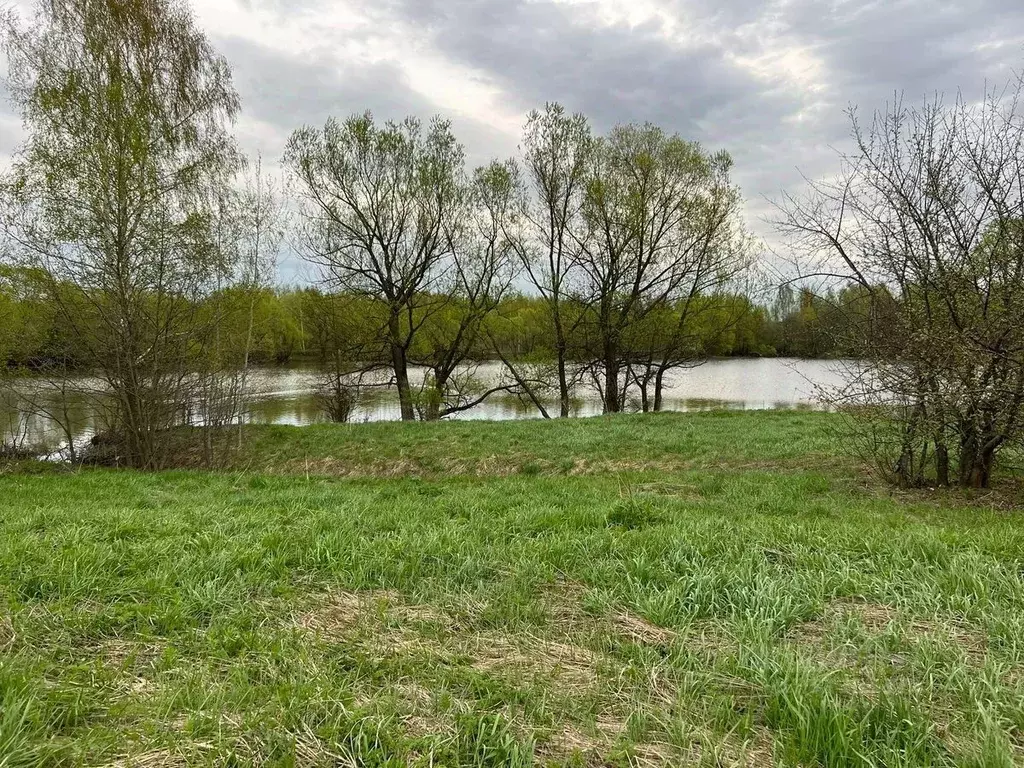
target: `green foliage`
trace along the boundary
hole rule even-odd
[[[197,307],[229,261],[215,234],[218,219],[213,204],[239,168],[240,158],[228,129],[240,107],[229,68],[195,24],[190,8],[177,0],[45,0],[29,24],[12,14],[4,15],[0,41],[8,57],[10,93],[28,132],[3,183],[3,226],[16,240],[45,288],[17,298],[30,308],[41,295],[49,312],[27,324],[37,348],[3,350],[7,357],[30,363],[48,357],[90,365],[111,389],[111,414],[105,427],[125,437],[127,462],[150,468],[161,463],[155,435],[175,423],[183,406],[185,374],[200,366],[207,328],[197,324]]]
[[[618,527],[627,530],[638,529],[657,524],[662,521],[662,516],[655,506],[649,499],[639,499],[631,497],[616,502],[607,514],[607,524],[611,527]]]
[[[249,330],[250,310],[252,314],[250,361],[258,363],[283,363],[290,360],[295,350],[305,344],[299,316],[292,312],[280,293],[269,288],[249,288],[245,286],[236,286],[213,294],[202,303],[202,311],[207,316],[203,322],[215,322],[222,339],[221,346],[229,357],[224,363],[238,365],[245,350],[245,342]]]
[[[849,287],[833,295],[820,298],[805,292],[798,308],[786,311],[784,301],[766,309],[742,294],[721,294],[695,299],[687,310],[688,320],[680,327],[681,306],[663,305],[646,313],[623,337],[625,349],[658,349],[672,333],[685,339],[686,354],[692,357],[769,356],[820,357],[856,356],[857,351],[850,338],[861,294]],[[349,359],[374,360],[387,355],[379,331],[386,315],[386,305],[363,296],[327,293],[315,288],[249,288],[237,285],[209,295],[200,304],[204,324],[216,319],[223,346],[233,364],[244,349],[250,303],[254,309],[252,360],[258,363],[284,363],[297,358],[327,361],[340,351]],[[88,364],[75,358],[74,330],[89,321],[89,306],[83,301],[75,308],[76,291],[68,288],[60,312],[35,283],[18,272],[9,271],[10,279],[0,278],[0,355],[12,364],[25,365],[67,357],[72,364]],[[542,297],[512,294],[501,299],[494,312],[487,315],[469,341],[468,360],[493,360],[495,345],[518,362],[554,360],[554,338],[550,315]],[[422,329],[410,348],[410,360],[428,362],[448,347],[469,310],[464,301],[454,300],[430,311],[421,308],[413,316]],[[591,354],[585,332],[579,331],[574,346],[584,354]],[[567,302],[562,314],[585,313],[584,309]]]

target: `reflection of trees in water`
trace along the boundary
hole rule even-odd
[[[260,398],[250,401],[246,406],[247,419],[253,423],[280,423],[288,421],[287,417],[298,407],[299,400],[287,400],[276,398]]]
[[[785,373],[795,363],[783,360],[732,360],[710,363],[697,378],[678,377],[665,401],[666,410],[701,411],[725,409],[815,409],[821,406],[796,399]],[[312,392],[316,371],[306,368],[262,368],[252,372],[253,393],[244,409],[249,423],[305,425],[327,421]],[[27,445],[48,452],[57,450],[65,443],[60,426],[44,414],[56,411],[61,401],[53,383],[27,377],[18,384],[25,396],[0,398],[0,437],[6,442],[17,436]],[[102,404],[107,395],[86,378],[66,381],[68,422],[78,445],[104,430],[106,409]],[[456,418],[476,420],[508,420],[538,417],[536,405],[515,395],[498,394]],[[399,419],[401,410],[394,390],[372,387],[362,390],[350,420],[354,423]],[[571,402],[570,415],[577,417],[595,416],[603,412],[599,396],[582,389]],[[805,364],[809,382],[827,375],[823,364]],[[771,376],[764,375],[776,368],[777,392],[771,392]],[[201,423],[202,415],[197,407],[192,413],[193,423]],[[557,401],[553,398],[547,405],[556,409]],[[741,396],[736,398],[738,381]],[[496,376],[501,366],[493,366]],[[737,370],[747,373],[737,378]]]
[[[0,440],[4,443],[18,442],[40,452],[56,451],[66,443],[65,429],[79,439],[84,439],[102,430],[104,410],[95,393],[66,388],[66,397],[59,390],[47,388],[37,381],[26,385],[9,387],[0,399]]]

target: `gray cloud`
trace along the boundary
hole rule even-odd
[[[321,59],[301,59],[289,56],[242,38],[228,38],[215,41],[219,50],[233,66],[235,84],[242,99],[244,115],[273,126],[286,136],[294,129],[308,124],[320,125],[330,116],[345,116],[369,109],[384,119],[399,118],[408,114],[424,114],[433,110],[430,102],[409,88],[400,69],[393,64],[383,63],[370,65],[350,66],[333,61],[326,55]]]
[[[369,110],[380,120],[399,120],[408,115],[427,116],[446,112],[409,87],[401,70],[396,64],[387,62],[356,65],[337,60],[325,52],[321,59],[289,56],[239,37],[228,37],[215,40],[220,52],[227,57],[233,67],[235,84],[242,100],[242,115],[238,129],[239,139],[249,154],[262,153],[265,161],[272,166],[279,160],[291,131],[306,125],[320,126],[330,117],[342,118]],[[471,162],[481,163],[488,154],[500,150],[511,151],[507,139],[486,126],[462,116],[446,114],[456,121],[459,137],[469,145]],[[281,279],[287,283],[307,279],[308,272],[292,253],[286,253],[280,264]]]
[[[685,49],[675,48],[660,35],[660,26],[654,23],[637,26],[588,27],[580,22],[576,8],[551,2],[422,2],[401,0],[392,6],[415,24],[423,26],[436,47],[452,58],[489,74],[523,110],[551,100],[561,101],[571,108],[584,111],[601,127],[632,120],[650,120],[669,124],[691,134],[696,128],[694,121],[725,104],[741,99],[759,105],[772,97],[736,65],[729,62],[722,47],[712,42]]]
[[[227,57],[233,68],[235,83],[242,100],[243,116],[272,127],[279,139],[279,144],[261,149],[279,155],[287,138],[293,130],[305,125],[321,126],[330,116],[342,118],[369,110],[380,120],[399,120],[409,115],[425,118],[438,114],[454,120],[460,137],[468,146],[471,161],[483,162],[485,157],[512,151],[507,138],[492,128],[468,116],[440,108],[427,97],[410,87],[402,70],[395,62],[355,63],[340,60],[325,50],[320,57],[294,57],[239,37],[228,37],[215,40],[220,52]]]
[[[798,169],[813,177],[837,167],[833,147],[843,147],[850,129],[843,111],[852,103],[868,114],[901,92],[913,102],[938,91],[976,97],[1024,67],[1024,4],[1018,0],[639,0],[617,4],[625,12],[649,6],[661,11],[640,24],[598,22],[594,3],[533,0],[238,0],[245,12],[275,15],[283,27],[299,19],[310,26],[309,46],[292,54],[269,35],[226,29],[210,30],[215,44],[231,61],[244,106],[239,131],[244,144],[276,160],[293,128],[369,109],[382,118],[441,113],[452,118],[473,162],[513,153],[518,138],[507,120],[487,120],[487,104],[455,112],[444,98],[412,80],[404,54],[411,49],[452,65],[453,77],[473,77],[496,91],[507,118],[554,99],[589,115],[599,131],[626,121],[647,120],[733,154],[754,230],[771,239],[771,231],[758,219],[765,211],[763,197],[800,184]],[[351,46],[374,55],[353,58]]]
[[[424,28],[436,46],[450,56],[492,75],[524,108],[553,98],[588,113],[601,128],[620,121],[650,120],[735,153],[739,173],[758,182],[747,194],[769,191],[772,176],[792,178],[792,171],[780,171],[810,160],[816,174],[827,145],[843,142],[848,127],[842,110],[853,103],[870,112],[900,91],[913,100],[936,91],[981,93],[985,83],[1007,78],[1015,65],[1024,61],[1024,5],[1016,0],[971,0],[954,4],[938,0],[885,0],[824,3],[818,0],[765,3],[748,0],[688,0],[661,4],[670,16],[677,13],[682,25],[696,18],[696,36],[707,41],[681,48],[661,36],[661,25],[594,27],[580,22],[579,6],[520,0],[471,1],[393,0],[391,7],[398,16]],[[818,89],[813,95],[779,82],[767,83],[736,63],[735,56],[757,57],[787,48],[805,50],[820,62]],[[794,120],[807,107],[815,107],[812,119]]]

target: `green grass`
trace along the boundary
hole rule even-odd
[[[241,468],[217,473],[186,471],[146,474],[106,470],[0,476],[0,765],[565,766],[728,765],[1001,766],[1024,762],[1024,526],[1015,512],[986,508],[986,497],[891,496],[839,458],[824,414],[761,414],[625,417],[559,423],[403,425],[254,430]]]
[[[835,462],[841,456],[826,428],[835,418],[816,412],[754,412],[720,411],[695,414],[671,413],[568,420],[491,422],[454,421],[429,425],[401,422],[303,427],[273,426],[252,427],[243,454],[232,459],[236,466],[266,472],[380,476],[476,474],[489,476],[522,471],[539,474],[729,466],[757,463],[794,466]]]

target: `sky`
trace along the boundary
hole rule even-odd
[[[838,168],[837,152],[849,147],[849,107],[866,116],[899,95],[916,102],[939,93],[976,99],[1024,69],[1024,0],[465,0],[191,0],[197,21],[231,65],[244,108],[235,131],[243,148],[273,167],[293,129],[369,110],[382,119],[440,114],[451,119],[472,164],[515,156],[526,113],[552,100],[588,115],[598,132],[623,122],[650,121],[714,150],[727,149],[735,159],[734,178],[744,193],[748,226],[773,249],[784,249],[765,220],[782,190],[799,191],[805,177],[825,177]],[[20,140],[19,121],[6,103],[0,107],[0,165]],[[281,263],[282,281],[302,280],[309,273],[289,255]],[[27,0],[16,0],[14,8],[28,8]]]

